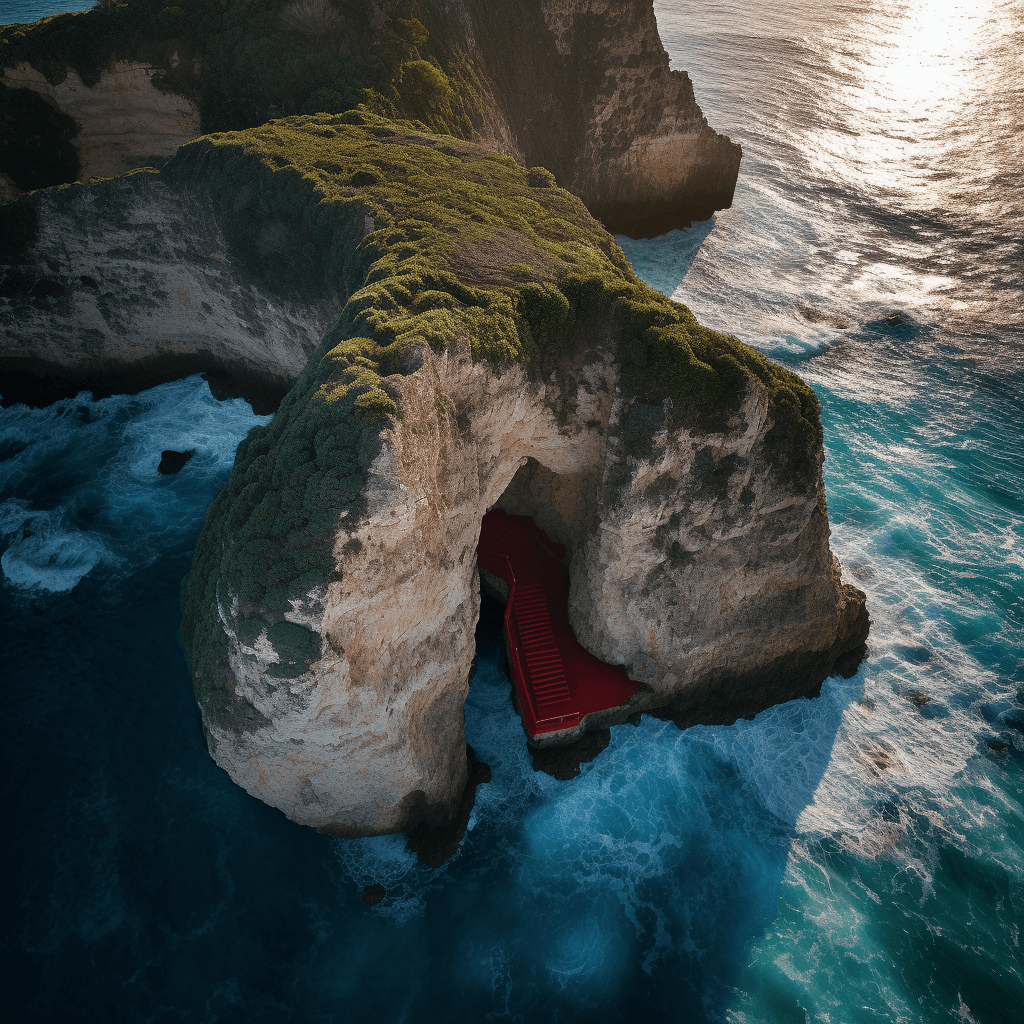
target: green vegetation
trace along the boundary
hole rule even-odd
[[[170,7],[161,0],[110,0],[89,11],[50,17],[33,24],[0,26],[0,69],[28,62],[56,86],[65,79],[70,67],[91,87],[115,61],[142,61],[159,69],[153,84],[190,98],[199,109],[204,132],[242,129],[265,123],[269,118],[322,112],[339,113],[364,105],[382,116],[415,120],[425,128],[463,138],[470,138],[480,84],[466,55],[436,27],[432,34],[415,15],[434,25],[429,4],[411,0],[403,5],[408,17],[391,19],[376,30],[367,19],[368,4],[354,0],[182,0]],[[0,170],[27,189],[73,180],[79,171],[65,123],[55,113],[28,108],[32,100],[0,86],[0,138],[27,137],[20,122],[36,116],[33,132],[44,144],[23,153],[24,143],[0,149]]]
[[[820,431],[817,400],[803,381],[734,339],[703,328],[689,311],[641,283],[610,236],[575,197],[510,160],[467,143],[383,119],[365,108],[340,115],[291,118],[242,132],[209,136],[183,147],[163,172],[179,185],[212,193],[229,241],[254,274],[280,288],[333,287],[349,300],[272,422],[251,432],[239,449],[232,478],[210,508],[190,575],[183,584],[182,636],[192,660],[198,694],[208,714],[218,717],[227,699],[226,642],[217,607],[240,619],[275,626],[291,604],[337,578],[332,544],[341,515],[358,522],[366,473],[379,448],[380,431],[401,414],[396,386],[414,348],[426,345],[439,352],[456,343],[468,344],[475,359],[542,371],[586,348],[595,333],[612,327],[620,341],[623,389],[652,406],[670,397],[677,417],[716,423],[737,407],[752,377],[768,392],[776,425],[768,439],[791,471],[810,461]],[[303,265],[289,279],[279,253],[253,244],[253,225],[283,224]],[[282,671],[300,671],[308,652],[290,653]],[[290,652],[297,641],[280,638]]]
[[[281,659],[279,663],[271,666],[267,673],[276,678],[295,678],[308,671],[309,666],[320,657],[320,638],[319,634],[303,626],[287,621],[280,621],[270,626],[267,631],[268,639]]]

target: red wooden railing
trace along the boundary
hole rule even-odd
[[[554,542],[528,517],[509,515],[502,510],[494,510],[484,517],[478,549],[478,565],[505,581],[510,591],[504,617],[512,673],[527,733],[534,737],[576,726],[585,715],[623,705],[640,686],[628,678],[622,666],[607,665],[586,651],[576,639],[569,622],[567,605],[569,581],[564,546]]]

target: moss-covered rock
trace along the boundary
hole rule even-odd
[[[337,277],[351,296],[343,318],[328,333],[315,360],[321,394],[338,397],[338,386],[355,368],[394,373],[406,347],[427,342],[438,352],[457,339],[469,339],[476,357],[542,365],[547,351],[562,352],[578,343],[582,327],[596,315],[626,318],[622,353],[626,386],[654,402],[664,398],[706,412],[736,408],[751,374],[769,389],[780,416],[784,447],[799,433],[807,442],[820,429],[814,393],[796,377],[737,340],[701,326],[688,310],[640,282],[611,236],[589,215],[579,200],[548,182],[536,189],[537,169],[524,170],[508,158],[384,119],[363,109],[342,115],[279,120],[254,130],[210,136],[184,147],[165,172],[175,181],[200,183],[220,198],[233,231],[238,257],[249,261],[253,274],[279,278],[282,270],[273,255],[249,244],[255,213],[300,226],[326,273]],[[531,270],[545,281],[520,281]]]
[[[205,190],[223,212],[225,233],[254,276],[303,278],[310,269],[283,269],[273,253],[253,244],[253,230],[272,219],[305,238],[315,279],[332,278],[349,301],[271,424],[254,430],[239,449],[232,479],[210,507],[191,573],[184,583],[182,632],[205,713],[230,718],[226,636],[217,608],[245,618],[282,617],[336,577],[332,541],[341,516],[359,517],[366,471],[378,453],[381,423],[402,415],[398,384],[414,350],[426,346],[437,354],[456,344],[468,345],[474,359],[500,366],[521,363],[533,376],[548,374],[559,360],[585,351],[597,323],[615,323],[623,391],[652,406],[670,399],[681,415],[713,425],[737,410],[751,380],[766,390],[775,426],[771,437],[790,471],[813,477],[820,434],[817,400],[804,382],[735,339],[702,327],[688,310],[638,280],[615,241],[572,195],[550,184],[536,188],[536,173],[476,146],[423,132],[365,112],[285,119],[248,131],[208,136],[182,148],[163,173],[179,187]],[[522,281],[524,265],[535,272],[537,280]]]
[[[362,109],[460,139],[475,139],[533,168],[529,183],[538,189],[550,187],[556,178],[617,230],[675,227],[730,204],[740,161],[740,148],[709,129],[684,72],[671,71],[649,0],[600,4],[574,20],[557,0],[525,4],[511,0],[405,0],[380,4],[364,0],[185,0],[169,8],[149,0],[127,0],[26,25],[0,26],[0,72],[20,68],[14,77],[45,93],[74,72],[89,91],[118,65],[142,72],[154,87],[185,99],[190,119],[198,114],[203,132],[245,129],[277,117]],[[38,155],[15,148],[0,154],[0,170],[16,180],[29,180]],[[121,142],[126,158],[146,162],[154,154],[152,127],[126,131]],[[55,151],[66,143],[65,123],[49,118],[34,131]],[[80,150],[106,129],[104,122],[83,128]],[[172,150],[183,137],[165,126],[163,137]],[[66,112],[74,116],[82,96],[65,97]],[[62,160],[63,174],[74,175],[70,161]],[[82,172],[109,175],[109,168]]]

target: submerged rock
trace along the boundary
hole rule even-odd
[[[532,749],[532,764],[534,771],[543,772],[561,781],[568,781],[579,776],[581,772],[581,766],[592,761],[609,746],[611,738],[610,728],[597,728],[566,744]]]
[[[384,886],[379,884],[373,884],[365,887],[362,896],[365,905],[372,908],[386,898],[386,890]]]
[[[195,449],[191,449],[183,452],[172,450],[166,450],[162,451],[160,461],[157,468],[158,473],[165,475],[169,475],[178,473],[196,453]]]

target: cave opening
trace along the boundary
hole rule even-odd
[[[492,628],[497,601],[501,604],[503,643],[517,708],[531,745],[538,749],[577,742],[588,732],[625,718],[639,685],[628,678],[624,667],[600,661],[580,644],[569,618],[570,562],[583,542],[595,484],[591,473],[559,474],[529,457],[484,517],[477,554],[482,596],[487,599],[488,628]]]

